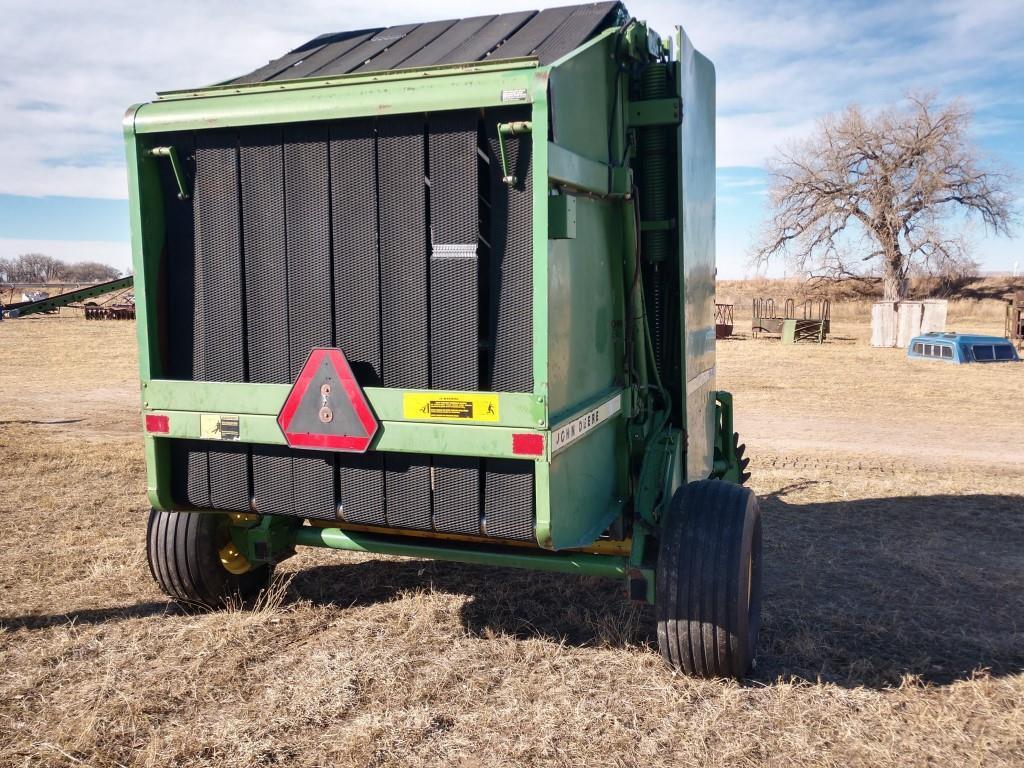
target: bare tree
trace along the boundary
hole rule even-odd
[[[805,275],[828,279],[841,279],[881,273],[885,299],[898,301],[906,297],[908,277],[914,271],[932,275],[956,275],[976,269],[964,237],[952,231],[956,213],[978,216],[990,232],[1009,235],[1014,219],[1011,175],[992,169],[966,137],[972,115],[959,103],[937,106],[933,97],[911,97],[905,109],[892,108],[868,117],[857,105],[822,120],[814,137],[792,146],[769,164],[771,215],[753,258],[762,265],[781,255]]]
[[[21,282],[30,282],[45,283],[60,279],[64,276],[67,266],[63,261],[40,253],[30,253],[18,256],[13,265],[14,281]]]
[[[98,262],[83,261],[73,263],[67,266],[66,273],[66,278],[75,281],[90,282],[97,282],[113,280],[120,276],[120,271],[114,267]]]

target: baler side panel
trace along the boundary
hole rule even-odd
[[[715,72],[711,62],[695,50],[681,28],[677,28],[676,37],[678,90],[683,102],[683,119],[677,131],[679,154],[679,204],[681,276],[680,294],[683,298],[683,354],[685,375],[687,447],[686,471],[688,481],[708,478],[712,469],[714,439],[715,343],[714,308],[715,274]]]
[[[575,214],[575,237],[547,240],[549,410],[553,426],[607,398],[618,387],[624,351],[622,259],[624,201],[586,195],[563,189],[561,193],[572,198]],[[588,545],[604,532],[620,510],[620,502],[628,490],[620,485],[625,477],[626,437],[622,420],[617,414],[613,423],[599,425],[553,455],[548,470],[550,532],[543,545],[557,550]],[[614,87],[618,87],[611,51],[615,36],[608,32],[551,67],[549,104],[554,144],[595,163],[607,164],[611,154],[609,150],[610,121],[618,128],[618,115],[612,115]]]
[[[609,122],[614,119],[611,113],[616,76],[616,69],[611,53],[614,43],[614,33],[609,31],[551,68],[549,85],[550,93],[552,137],[555,143],[585,158],[602,163],[609,162]],[[611,131],[614,141],[621,131]],[[618,107],[622,107],[622,100],[617,98]]]

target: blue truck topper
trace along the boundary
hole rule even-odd
[[[931,332],[913,338],[907,348],[907,358],[912,359],[921,359],[938,360],[955,364],[1001,362],[1017,362],[1019,358],[1011,342],[1003,337],[947,332]]]

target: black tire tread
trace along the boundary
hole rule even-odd
[[[220,522],[218,514],[211,513],[152,510],[147,526],[147,558],[151,574],[162,590],[172,599],[185,604],[210,608],[222,607],[233,599],[249,600],[265,587],[270,577],[271,569],[270,565],[262,565],[242,575],[231,574],[221,565],[217,543],[217,527]]]
[[[701,677],[741,677],[751,666],[758,623],[747,612],[746,557],[756,541],[758,545],[754,557],[759,559],[760,519],[756,497],[748,490],[738,485],[717,480],[704,480],[681,487],[671,502],[663,528],[658,561],[656,607],[659,647],[669,665],[686,673]],[[759,570],[751,582],[751,608],[760,589]]]

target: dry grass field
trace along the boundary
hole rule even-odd
[[[0,765],[7,766],[663,766],[1021,766],[1024,751],[1024,366],[956,366],[907,362],[900,351],[870,349],[866,321],[838,307],[832,340],[821,346],[783,347],[776,341],[750,339],[740,306],[739,338],[720,344],[719,382],[737,395],[738,423],[753,456],[753,487],[763,500],[767,576],[759,666],[747,684],[691,680],[669,673],[657,653],[652,612],[625,601],[619,585],[595,580],[309,550],[282,565],[274,595],[256,610],[189,615],[168,604],[149,578],[143,547],[146,512],[132,324],[48,317],[2,322],[0,335]],[[967,302],[952,307],[950,327],[999,333],[1002,325],[994,305]]]

